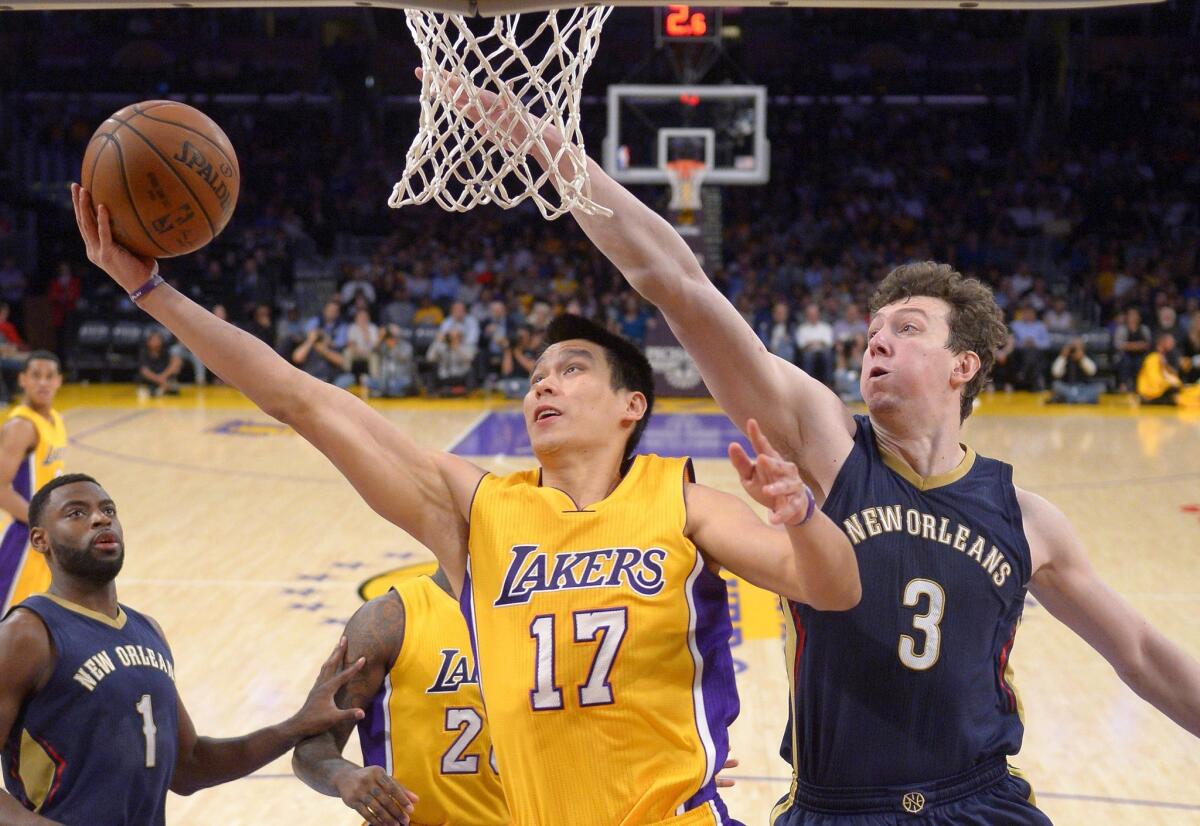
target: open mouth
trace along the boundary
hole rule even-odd
[[[886,375],[890,372],[880,367],[873,367],[868,374],[868,378],[871,379],[877,378],[884,375]]]
[[[560,411],[548,407],[546,408],[538,408],[535,412],[535,422],[541,422],[561,415]]]
[[[119,541],[113,532],[103,532],[96,537],[92,543],[93,547],[100,550],[115,550],[119,545]]]

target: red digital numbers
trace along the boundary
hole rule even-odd
[[[705,13],[701,11],[693,11],[689,5],[668,5],[668,12],[664,18],[664,31],[666,36],[670,38],[693,38],[704,37],[708,32],[708,23]]]

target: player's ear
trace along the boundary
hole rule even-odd
[[[30,530],[29,541],[32,548],[40,553],[48,555],[48,537],[45,527],[35,527]]]
[[[639,391],[634,391],[629,394],[626,402],[625,415],[630,421],[639,421],[645,416],[648,405],[645,395]]]
[[[968,350],[956,355],[953,369],[951,375],[951,386],[956,389],[965,385],[978,374],[981,367],[981,360],[976,352]]]

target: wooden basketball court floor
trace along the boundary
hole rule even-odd
[[[72,435],[67,470],[92,473],[115,496],[128,541],[126,566],[118,581],[120,600],[159,619],[175,653],[179,689],[201,733],[226,737],[283,719],[298,707],[345,621],[360,603],[360,586],[388,571],[402,577],[432,557],[409,537],[373,514],[317,451],[264,416],[229,388],[186,389],[179,399],[139,401],[129,386],[65,387],[58,400]],[[1100,572],[1152,622],[1196,656],[1200,656],[1200,416],[1169,410],[1138,410],[1118,402],[1091,409],[1043,407],[1031,398],[995,396],[969,422],[966,439],[979,452],[1013,462],[1018,482],[1060,505],[1082,535]],[[1029,775],[1040,803],[1057,824],[1200,824],[1200,742],[1151,709],[1121,683],[1107,664],[1030,599],[1013,657],[1027,725],[1023,751],[1013,762]],[[769,599],[740,586],[737,632],[742,712],[731,734],[737,786],[725,794],[731,813],[750,825],[766,823],[770,806],[787,788],[788,768],[776,755],[787,708],[778,619]],[[168,821],[175,824],[352,824],[360,821],[338,800],[315,794],[293,777],[286,757],[244,780],[168,802]],[[531,465],[531,458],[506,454],[503,441],[521,428],[509,417],[498,441],[471,441],[478,430],[514,405],[476,401],[376,402],[386,416],[429,447],[479,446],[478,463],[500,472]],[[724,439],[710,402],[666,400],[658,417],[685,450],[720,455]],[[696,461],[700,480],[739,493],[736,476],[723,458],[703,458]],[[354,737],[346,754],[360,760]],[[377,578],[367,591],[387,586]]]

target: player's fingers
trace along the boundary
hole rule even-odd
[[[336,674],[343,660],[347,643],[346,637],[342,636],[329,656],[323,663],[319,672],[319,682],[324,682]]]
[[[78,204],[76,212],[79,226],[85,242],[85,247],[90,258],[94,258],[98,253],[99,238],[96,223],[95,213],[92,207],[90,193],[80,186],[78,190]]]
[[[740,444],[736,442],[731,442],[728,448],[729,459],[743,482],[747,481],[752,477],[754,470],[754,463]]]
[[[99,246],[98,252],[101,260],[106,260],[111,257],[115,246],[112,235],[110,220],[107,207],[102,204],[95,209]]]
[[[738,759],[730,757],[724,763],[721,770],[726,770],[740,766],[740,762]]]
[[[397,803],[404,812],[411,812],[415,804],[418,800],[417,796],[401,785],[395,778],[385,774],[381,781],[381,785],[389,797]]]
[[[386,787],[381,782],[369,788],[369,793],[372,798],[372,806],[377,809],[381,809],[393,822],[408,823],[408,813],[403,804],[396,800]]]
[[[366,823],[372,826],[385,826],[385,822],[369,807],[366,801],[360,801],[355,804],[353,808]]]
[[[365,665],[365,657],[360,657],[347,667],[330,678],[330,686],[335,690],[339,689],[350,681]]]
[[[757,454],[775,457],[779,455],[775,450],[759,426],[756,419],[750,418],[747,422],[747,434]]]

